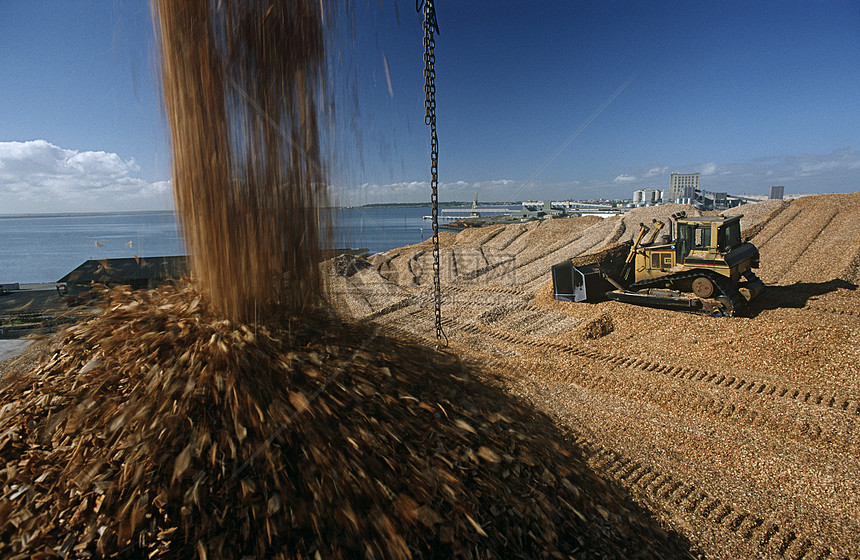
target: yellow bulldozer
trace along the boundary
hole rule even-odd
[[[637,236],[629,245],[629,250],[608,251],[597,258],[597,262],[576,265],[572,259],[552,266],[554,296],[556,300],[593,302],[607,299],[645,306],[672,309],[714,316],[731,316],[763,292],[765,286],[752,270],[759,267],[759,251],[755,246],[741,239],[740,216],[720,216],[688,217],[683,211],[672,215],[667,233],[657,243],[657,236],[666,224],[655,220],[650,227],[642,223]],[[650,230],[652,234],[647,241],[642,241]]]

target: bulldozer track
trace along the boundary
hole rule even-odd
[[[455,296],[462,293],[474,294],[475,292],[491,294],[495,296],[501,295],[514,297],[507,303],[516,303],[521,304],[531,297],[524,291],[517,288],[468,286],[453,285],[443,292],[443,304],[447,303],[444,296]],[[376,319],[411,306],[429,305],[433,298],[429,294],[404,297],[393,303],[364,315],[364,319]],[[487,306],[486,302],[481,301],[463,300],[458,299],[456,303],[458,306],[467,305],[471,307],[478,307]],[[530,311],[540,311],[536,306],[527,303],[526,308]],[[496,298],[496,303],[506,303],[503,299]],[[363,296],[365,301],[370,305],[369,299]]]
[[[609,238],[605,237],[594,243],[581,252],[580,255],[586,255],[599,250],[611,244],[607,239]]]
[[[476,244],[482,247],[487,245],[497,237],[505,229],[502,227],[497,227],[489,233],[482,238],[477,241]]]
[[[587,230],[583,230],[571,238],[561,239],[543,253],[537,255],[528,261],[529,264],[544,260],[551,260],[551,262],[558,262],[558,259],[563,258],[569,258],[575,255],[570,255],[563,257],[558,256],[557,254],[571,247],[579,242],[585,235]]]
[[[468,285],[452,285],[444,291],[449,292],[459,293],[470,292],[476,292],[511,295],[517,296],[525,301],[533,297],[525,290],[514,287],[496,286]]]
[[[402,309],[411,305],[410,298],[405,298],[371,313],[364,318],[370,320],[371,320],[396,311]]]
[[[860,246],[851,260],[840,274],[841,278],[847,281],[856,283],[860,282]]]
[[[411,276],[410,283],[412,285],[420,285],[421,282],[422,272],[424,268],[421,264],[423,259],[432,259],[432,253],[425,251],[420,251],[407,260],[407,268],[408,272]]]
[[[714,286],[719,289],[721,295],[729,299],[731,303],[731,308],[730,312],[741,309],[748,304],[735,286],[726,277],[712,271],[696,269],[676,274],[664,276],[659,278],[643,280],[635,283],[631,285],[630,289],[634,291],[642,288],[661,287],[665,285],[673,286],[676,282],[681,281],[692,280],[700,276],[704,276],[710,279]],[[708,312],[688,311],[694,314],[708,315]]]
[[[515,264],[515,258],[512,257],[507,260],[501,260],[495,263],[489,263],[482,267],[470,272],[462,274],[457,277],[457,281],[472,281],[501,267],[507,266],[513,263]],[[488,262],[488,261],[481,250],[484,260]]]
[[[513,305],[505,304],[494,305],[477,316],[477,322],[495,329],[514,329],[526,336],[544,336],[548,334],[556,334],[570,330],[583,321],[563,314],[546,311],[538,308],[531,303]]]
[[[562,251],[571,247],[582,240],[585,235],[587,230],[583,230],[570,240],[563,240],[558,247],[544,255],[544,259],[550,257],[555,253]],[[577,252],[576,255],[582,254],[582,252]]]
[[[608,239],[604,245],[608,245],[619,241],[626,231],[626,225],[624,222],[623,217],[613,230]]]
[[[631,368],[656,373],[668,377],[699,382],[703,384],[757,396],[821,407],[852,416],[860,416],[860,400],[848,399],[810,389],[799,389],[773,383],[746,379],[738,375],[717,373],[693,367],[665,364],[649,359],[619,354],[609,354],[562,344],[525,338],[506,332],[500,332],[468,322],[460,326],[461,330],[474,334],[486,335],[508,343],[525,345],[555,352],[561,352],[614,366]],[[720,403],[715,400],[707,409],[728,410],[727,405],[720,408]],[[735,408],[729,415],[743,413],[739,409]],[[753,410],[749,414],[760,414]]]
[[[596,389],[608,389],[614,394],[628,400],[640,400],[650,402],[662,408],[681,414],[686,414],[692,411],[700,416],[714,418],[724,422],[730,420],[739,427],[766,426],[785,437],[817,444],[837,449],[858,445],[850,436],[837,430],[827,429],[818,424],[795,418],[784,419],[770,415],[760,410],[753,401],[741,402],[696,391],[683,394],[676,393],[669,388],[662,388],[639,384],[608,375],[601,375],[590,381],[582,380],[585,385],[595,385]]]
[[[601,446],[580,434],[574,434],[573,440],[583,452],[589,465],[597,472],[617,481],[640,500],[655,503],[659,507],[683,518],[695,517],[698,521],[706,523],[715,530],[739,538],[756,557],[765,556],[795,560],[821,560],[829,558],[839,560],[851,558],[835,546],[822,544],[815,530],[804,531],[801,527],[782,522],[774,517],[751,511],[733,504],[731,500],[719,497],[695,484],[678,480],[670,474]]]
[[[481,269],[465,274],[457,276],[461,279],[468,281],[472,281],[477,279],[484,274],[491,272],[500,267],[514,263],[518,275],[523,275],[528,267],[535,268],[535,264],[545,261],[553,264],[562,258],[556,254],[577,242],[584,235],[580,233],[571,240],[563,240],[558,242],[543,253],[533,256],[528,259],[524,259],[515,257],[493,264],[489,264]],[[518,278],[518,284],[527,286],[536,279],[545,277],[545,269],[540,269],[539,271],[531,272],[526,279]]]

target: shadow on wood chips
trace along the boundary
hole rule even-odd
[[[790,285],[768,285],[760,297],[754,300],[739,314],[746,317],[754,317],[765,310],[770,310],[788,308],[794,308],[798,309],[806,307],[810,300],[814,300],[824,295],[844,289],[851,291],[857,290],[857,285],[842,279],[834,279],[824,282],[813,283],[809,282],[796,282]]]
[[[104,314],[66,330],[33,371],[4,379],[0,388],[0,449],[4,470],[0,471],[0,555],[4,558],[193,558],[314,558],[672,558],[689,557],[690,544],[677,534],[666,532],[615,485],[601,480],[587,467],[578,449],[544,416],[479,380],[465,363],[412,342],[322,316],[254,326],[232,324],[209,315],[205,301],[192,289],[180,287],[148,292],[117,289],[109,293]]]

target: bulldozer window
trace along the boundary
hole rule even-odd
[[[741,237],[740,224],[739,222],[735,222],[719,230],[718,237],[718,243],[720,250],[727,251],[741,244]]]
[[[706,249],[710,248],[711,240],[711,228],[710,224],[695,227],[694,246],[695,249]]]
[[[679,263],[683,262],[685,258],[689,253],[693,244],[693,226],[686,224],[678,224],[678,238],[676,244],[677,256],[676,258]]]

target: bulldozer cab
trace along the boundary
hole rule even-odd
[[[681,263],[689,253],[693,245],[693,242],[695,227],[690,224],[684,224],[678,223],[678,237],[676,241],[676,249],[677,253],[676,258],[677,262]]]
[[[740,216],[738,219],[730,222],[725,222],[722,227],[718,229],[718,238],[717,240],[718,250],[722,252],[727,252],[738,246],[742,243],[740,223]]]
[[[727,253],[733,248],[741,244],[740,216],[735,216],[730,218],[712,217],[685,218],[677,221],[678,235],[676,242],[677,262],[681,263],[693,251],[706,252],[714,254]]]
[[[712,227],[711,223],[683,222],[678,222],[678,238],[676,244],[676,259],[678,263],[682,263],[692,250],[701,251],[711,251]]]

